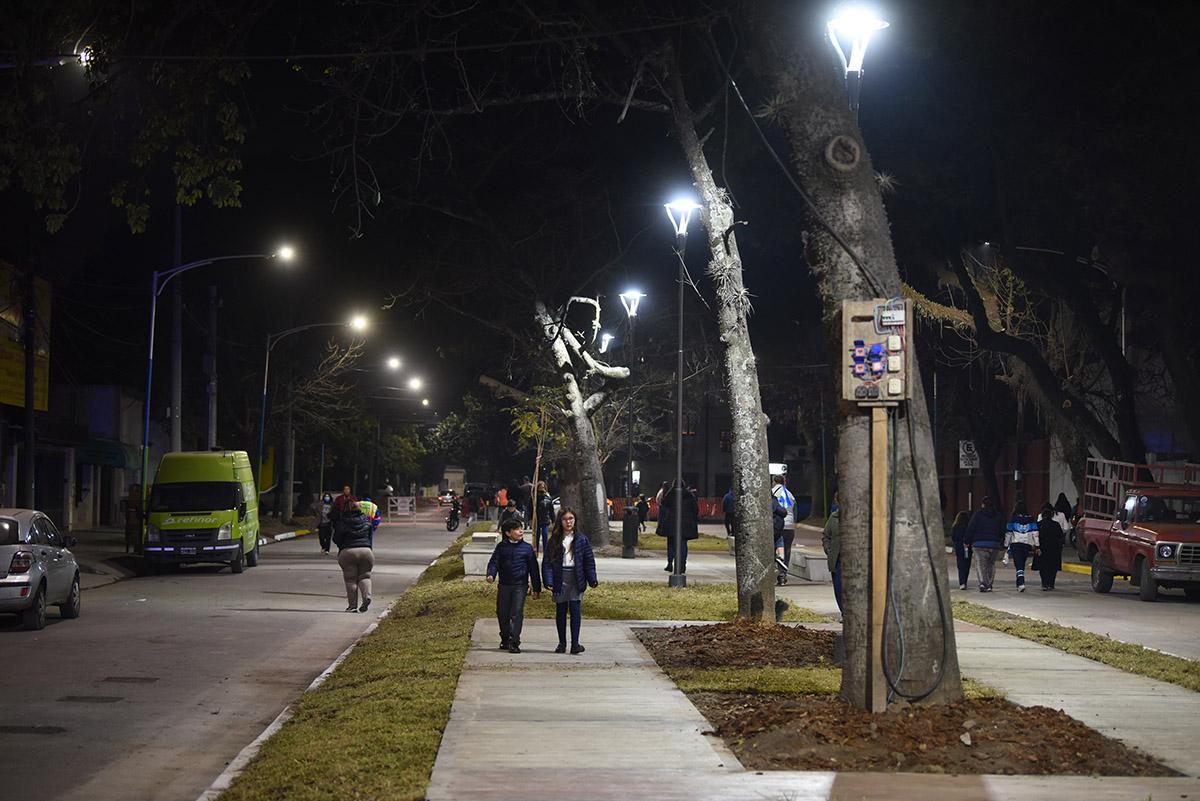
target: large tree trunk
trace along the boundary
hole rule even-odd
[[[572,427],[576,462],[579,470],[580,507],[576,511],[578,519],[577,526],[596,546],[605,546],[610,541],[604,480],[598,454],[596,437],[591,418],[584,406],[584,400],[573,373],[565,371],[563,378],[568,400],[569,420]]]
[[[667,63],[667,83],[672,106],[674,126],[703,206],[701,213],[706,232],[709,251],[708,273],[716,289],[717,319],[732,425],[732,486],[735,520],[736,575],[738,590],[738,615],[757,620],[774,620],[774,548],[769,477],[766,417],[762,410],[755,355],[751,345],[747,321],[750,304],[742,279],[742,266],[734,232],[734,215],[727,193],[717,186],[695,128],[695,119],[685,95],[677,64],[672,57]]]
[[[759,25],[757,67],[773,83],[771,104],[790,144],[792,161],[814,203],[805,211],[810,226],[806,255],[821,291],[834,370],[830,377],[840,398],[843,364],[840,310],[842,301],[901,296],[901,284],[890,238],[889,226],[867,151],[847,102],[841,74],[826,43],[814,35],[796,52],[792,25]],[[912,399],[901,411],[892,444],[895,454],[893,539],[891,549],[893,604],[888,606],[889,626],[884,653],[901,695],[945,703],[962,697],[940,524],[938,485],[926,399],[915,357],[908,369]],[[853,404],[839,401],[837,461],[845,607],[844,624],[846,655],[841,694],[850,703],[864,708],[868,702],[868,599],[870,476],[870,416]],[[878,287],[871,287],[863,272],[825,229],[826,224],[838,233],[874,275]],[[901,629],[905,640],[905,664],[899,665]]]

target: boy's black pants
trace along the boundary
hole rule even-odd
[[[508,585],[502,584],[498,586],[497,603],[497,614],[499,625],[501,642],[510,645],[519,645],[523,621],[523,613],[528,585]]]

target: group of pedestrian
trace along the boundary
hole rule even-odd
[[[336,498],[326,491],[312,506],[317,521],[319,546],[323,554],[329,554],[331,544],[338,546],[338,564],[342,571],[348,603],[347,612],[367,612],[371,601],[371,575],[374,565],[373,539],[381,520],[378,506],[368,497],[359,500],[347,484]]]
[[[533,546],[523,540],[524,522],[517,514],[501,522],[502,539],[489,560],[486,579],[489,584],[499,580],[496,607],[500,633],[500,649],[515,654],[520,653],[525,598],[531,593],[536,600],[543,590],[550,592],[554,602],[558,643],[554,653],[566,653],[569,621],[570,654],[582,654],[585,649],[580,640],[582,616],[582,598],[587,588],[598,587],[595,558],[588,537],[576,528],[577,516],[571,508],[561,509],[550,530],[540,569]]]
[[[997,509],[991,496],[984,498],[980,509],[973,514],[964,511],[957,514],[953,522],[951,538],[957,566],[959,590],[967,589],[971,563],[975,563],[980,593],[993,592],[996,560],[1002,558],[1006,564],[1010,557],[1015,567],[1015,584],[1018,592],[1024,592],[1026,587],[1026,565],[1032,556],[1032,569],[1038,570],[1042,591],[1054,591],[1057,573],[1062,570],[1062,551],[1068,536],[1070,523],[1067,515],[1059,506],[1071,507],[1062,493],[1054,505],[1045,503],[1036,519],[1028,513],[1024,501],[1016,504],[1010,517],[1005,519]]]

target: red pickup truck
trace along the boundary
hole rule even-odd
[[[1108,593],[1116,576],[1126,577],[1137,587],[1142,600],[1155,601],[1160,589],[1181,588],[1190,600],[1200,600],[1200,465],[1137,465],[1100,459],[1089,459],[1084,497],[1084,516],[1077,527],[1077,549],[1081,558],[1091,564],[1091,586],[1095,592]]]

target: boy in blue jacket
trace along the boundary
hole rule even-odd
[[[535,600],[540,597],[541,583],[536,557],[532,546],[523,540],[523,522],[518,518],[510,518],[501,525],[503,538],[496,547],[489,561],[486,580],[490,585],[499,574],[499,589],[497,597],[497,614],[501,637],[500,649],[515,654],[520,653],[520,636],[523,624],[523,613],[526,595],[531,581]]]

